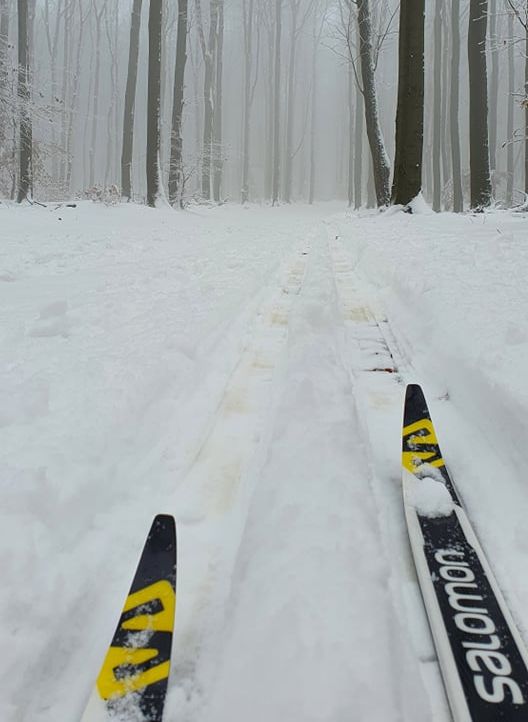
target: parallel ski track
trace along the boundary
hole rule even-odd
[[[203,680],[215,672],[211,670],[219,650],[212,649],[222,625],[222,617],[230,590],[229,582],[247,516],[252,487],[251,467],[259,464],[259,457],[265,453],[265,442],[260,438],[270,406],[269,387],[280,363],[287,340],[290,314],[303,285],[306,271],[309,241],[300,243],[269,284],[249,327],[246,341],[238,361],[227,382],[219,403],[190,465],[174,504],[179,529],[179,558],[194,560],[192,588],[186,588],[186,574],[182,571],[178,590],[177,633],[169,691],[167,716],[190,721],[198,717],[207,697],[207,683]],[[207,525],[210,541],[205,548],[192,533],[203,524]]]
[[[404,517],[399,473],[390,486],[388,478],[382,478],[377,470],[380,465],[379,454],[386,455],[388,438],[376,428],[375,415],[384,423],[384,407],[396,406],[396,413],[392,412],[391,426],[400,421],[404,388],[407,383],[416,378],[412,363],[406,356],[385,315],[372,307],[365,299],[365,289],[355,273],[349,257],[337,237],[331,238],[332,227],[328,232],[328,250],[331,260],[337,297],[340,306],[345,336],[345,365],[349,370],[358,415],[362,422],[367,457],[370,458],[369,479],[379,514],[384,547],[392,571],[389,583],[395,608],[400,619],[407,616],[409,628],[417,624],[417,615],[422,628],[422,640],[413,640],[424,688],[430,699],[430,719],[436,722],[448,722],[452,719],[447,701],[436,655],[422,603],[417,577],[411,557]],[[389,513],[387,509],[387,493],[390,489],[396,507]],[[414,600],[409,600],[409,591],[403,588],[410,580],[412,584]],[[397,454],[399,472],[399,446],[393,444],[389,447]],[[399,435],[400,424],[394,428]],[[395,670],[399,661],[395,658]],[[424,648],[423,637],[427,640]]]

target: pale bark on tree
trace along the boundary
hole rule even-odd
[[[272,206],[278,205],[279,201],[281,164],[280,161],[280,116],[281,106],[280,102],[281,84],[281,51],[282,29],[282,0],[276,0],[275,5],[275,32],[274,55],[274,100],[273,104],[274,108],[273,135],[273,162],[272,185]]]
[[[348,66],[348,109],[349,141],[348,172],[348,207],[352,208],[354,201],[354,169],[355,155],[354,151],[355,139],[355,117],[356,111],[354,103],[354,89],[355,83],[352,65]]]
[[[185,73],[187,58],[188,16],[188,0],[179,0],[178,9],[178,20],[173,96],[171,143],[168,190],[170,204],[175,205],[178,201],[181,208],[183,204],[184,175],[183,160],[183,119],[184,101]]]
[[[8,46],[9,32],[9,13],[8,0],[0,0],[0,98],[4,98],[4,107],[0,106],[0,153],[5,149],[9,132],[9,125],[10,121],[8,113],[7,100],[9,96]]]
[[[310,205],[312,205],[315,199],[316,177],[316,153],[317,131],[318,84],[318,50],[320,45],[323,32],[326,15],[322,16],[318,27],[317,22],[318,18],[316,13],[314,13],[313,41],[312,58],[312,74],[311,107],[310,111],[311,119],[310,158],[310,177],[308,199]],[[353,83],[351,67],[349,71],[350,82],[349,85],[350,89],[349,93],[352,93],[350,83]],[[351,176],[349,172],[349,185]]]
[[[463,194],[461,172],[461,156],[459,122],[460,67],[460,0],[452,0],[451,27],[452,44],[451,65],[450,123],[450,134],[453,174],[453,209],[455,213],[463,212]]]
[[[71,100],[71,104],[68,123],[68,127],[66,143],[66,156],[67,160],[66,173],[66,188],[70,189],[72,181],[73,161],[73,149],[74,119],[77,113],[78,105],[80,83],[83,40],[85,32],[84,27],[89,10],[83,15],[83,0],[78,0],[79,16],[79,31],[76,44],[76,52],[75,67],[72,84]]]
[[[217,39],[219,0],[210,0],[210,14],[208,42],[206,44],[201,7],[201,0],[196,0],[196,6],[199,38],[205,70],[204,75],[204,113],[203,136],[202,165],[202,195],[205,200],[211,200],[211,174],[213,150],[214,120],[214,91],[215,67],[214,63]]]
[[[470,112],[470,164],[471,186],[471,208],[475,210],[481,210],[491,204],[492,196],[489,154],[488,123],[487,71],[486,50],[487,20],[488,0],[470,0],[468,43]]]
[[[244,204],[248,202],[250,195],[249,179],[250,157],[250,130],[251,112],[254,94],[255,84],[253,80],[253,36],[255,11],[254,0],[249,0],[249,4],[244,0],[242,0],[243,26],[244,56],[244,93],[243,116],[242,162],[241,202]]]
[[[525,193],[528,198],[528,0],[526,2],[525,26],[524,24],[525,32],[525,55],[524,80],[525,84],[524,89],[525,93],[524,104],[524,110],[525,124],[524,128],[525,134],[525,155],[524,159],[525,179]]]
[[[373,34],[369,0],[357,0],[360,54],[360,61],[364,100],[367,135],[372,158],[372,171],[377,203],[380,208],[390,204],[390,162],[386,151],[380,124],[373,57]]]
[[[128,201],[132,196],[132,189],[131,174],[133,154],[135,108],[136,101],[139,47],[142,0],[134,0],[132,9],[130,31],[127,79],[124,103],[123,129],[121,163],[121,179],[122,197]]]
[[[498,110],[499,61],[497,27],[497,4],[496,0],[490,0],[489,17],[489,48],[491,63],[490,81],[489,128],[490,166],[490,170],[492,174],[496,169],[497,134]]]
[[[436,213],[441,211],[441,130],[440,126],[441,118],[442,96],[441,80],[442,58],[442,35],[441,12],[441,4],[439,8],[438,3],[443,3],[443,0],[437,0],[435,7],[433,28],[434,40],[434,65],[433,74],[434,78],[433,121],[433,142],[432,155],[433,177],[433,209]]]
[[[56,152],[57,140],[56,124],[54,116],[58,105],[57,60],[60,28],[60,21],[64,11],[63,0],[58,0],[54,22],[53,32],[50,15],[50,0],[46,0],[44,8],[44,25],[46,33],[47,46],[50,58],[50,71],[51,75],[50,92],[50,107],[52,112],[51,135],[51,143],[53,148],[52,159],[52,177],[55,182],[58,177],[58,153]]]
[[[275,75],[274,62],[274,27],[272,19],[272,4],[266,4],[263,16],[268,41],[267,46],[268,50],[267,55],[268,63],[266,77],[266,139],[265,160],[264,183],[264,197],[268,200],[272,201],[273,173],[274,122],[274,79]]]
[[[357,210],[361,209],[363,200],[362,195],[363,167],[363,144],[364,122],[364,99],[358,84],[356,84],[356,97],[355,104],[356,108],[355,119],[355,144],[354,179],[354,208]]]
[[[155,207],[161,195],[161,179],[159,159],[160,143],[160,111],[161,77],[162,26],[163,6],[163,0],[150,0],[148,35],[149,39],[148,58],[148,94],[147,117],[147,141],[146,164],[147,190],[147,202],[149,206]]]
[[[17,0],[18,20],[18,98],[20,107],[19,128],[19,162],[18,183],[17,202],[20,203],[28,198],[32,184],[32,123],[30,109],[30,53],[28,41],[28,0]]]
[[[406,206],[422,191],[422,171],[424,124],[424,28],[425,0],[401,0],[400,9],[399,63],[398,103],[396,125],[396,150],[394,166],[394,178],[392,196],[393,203]]]
[[[102,32],[102,21],[103,15],[106,11],[106,3],[102,3],[100,9],[97,9],[96,0],[92,0],[92,6],[96,29],[95,50],[95,67],[93,93],[93,101],[91,131],[89,151],[89,162],[90,166],[89,173],[89,184],[91,188],[95,182],[96,145],[98,137],[99,103],[101,56]]]
[[[70,96],[71,58],[71,28],[73,17],[74,4],[72,0],[67,0],[64,11],[63,18],[63,43],[62,74],[61,105],[62,103],[61,126],[61,142],[60,146],[61,150],[59,175],[61,187],[65,190],[69,190],[65,188],[67,169],[67,142],[68,116],[71,111],[71,107],[69,110]]]
[[[213,197],[216,202],[220,202],[223,171],[223,150],[222,146],[223,140],[223,61],[224,35],[224,0],[218,0],[218,15],[217,36],[215,42],[215,54],[216,76],[214,92],[213,148]]]
[[[448,114],[449,62],[446,61],[450,56],[452,49],[449,44],[449,21],[447,4],[445,2],[442,7],[442,32],[445,39],[444,44],[444,61],[442,64],[442,97],[441,120],[441,144],[442,166],[442,175],[444,187],[452,176],[452,172],[450,158],[450,152],[449,129]]]
[[[110,55],[110,83],[111,87],[110,96],[110,100],[107,110],[107,143],[106,152],[104,182],[106,187],[109,183],[109,179],[112,172],[113,157],[114,157],[112,144],[117,142],[117,134],[114,126],[117,103],[117,89],[119,68],[118,67],[118,52],[117,31],[119,24],[119,5],[117,2],[114,9],[114,26],[112,35],[109,19],[109,14],[105,13],[105,30],[107,38],[109,55]]]
[[[513,139],[514,131],[515,75],[514,52],[514,16],[512,12],[509,12],[507,25],[508,41],[508,93],[507,116],[507,136],[508,140],[507,151],[507,176],[506,203],[509,208],[513,205],[514,175],[514,154]]]

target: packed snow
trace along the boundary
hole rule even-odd
[[[453,512],[454,504],[451,495],[444,484],[440,481],[434,478],[426,476],[416,480],[410,490],[409,497],[409,502],[417,511],[422,516],[430,518],[435,518],[448,516]]]
[[[0,520],[2,641],[0,719],[4,722],[51,722],[80,719],[111,636],[154,514],[174,513],[178,528],[178,598],[172,668],[166,712],[166,722],[269,720],[348,722],[447,722],[450,717],[411,558],[403,512],[400,458],[402,409],[406,382],[423,384],[445,459],[525,642],[528,638],[528,489],[524,459],[528,429],[528,283],[528,214],[500,212],[468,215],[363,211],[349,214],[340,205],[194,208],[186,212],[82,203],[75,207],[0,207],[0,275],[2,364],[0,368]],[[420,480],[437,500],[439,480],[430,474]]]

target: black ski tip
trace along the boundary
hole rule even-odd
[[[422,388],[417,384],[409,384],[406,389],[404,412],[404,427],[408,426],[422,419],[430,419],[430,416],[427,404]]]

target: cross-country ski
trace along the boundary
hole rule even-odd
[[[453,485],[445,464],[422,390],[418,385],[409,385],[406,392],[402,440],[402,459],[405,512],[417,573],[454,719],[458,722],[482,722],[498,720],[525,721],[528,709],[528,654],[491,569]]]

